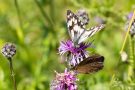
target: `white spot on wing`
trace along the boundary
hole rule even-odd
[[[72,20],[68,21],[68,27],[71,26],[72,26]]]

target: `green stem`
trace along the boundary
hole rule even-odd
[[[17,90],[16,82],[15,77],[14,71],[13,67],[12,60],[11,58],[8,58],[10,66],[11,80],[12,78],[14,90]]]
[[[134,76],[134,47],[133,42],[134,44],[133,40],[129,34],[129,60],[128,73],[128,81],[131,82],[132,82],[132,80]]]
[[[40,11],[44,18],[48,21],[51,26],[53,26],[53,22],[44,11],[44,10],[40,3],[36,0],[34,0],[38,7]]]
[[[21,16],[19,6],[17,0],[14,0],[14,3],[16,8],[19,21],[20,26],[23,31],[23,26]]]
[[[23,33],[24,27],[23,29],[23,24],[21,16],[21,14],[18,2],[17,0],[14,0],[14,4],[16,9],[18,20],[19,24],[19,28],[16,29],[17,32],[16,32],[18,36],[19,41],[22,45],[24,42],[24,38]]]

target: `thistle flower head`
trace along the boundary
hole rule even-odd
[[[58,48],[60,55],[66,54],[64,53],[69,52],[71,52],[73,54],[77,54],[82,51],[85,51],[86,48],[90,47],[91,43],[85,44],[87,43],[82,43],[77,46],[79,47],[75,47],[72,41],[71,40],[68,40],[64,42],[63,40],[60,44],[59,50]]]
[[[14,44],[10,43],[6,43],[3,47],[1,51],[2,54],[7,58],[12,58],[16,53],[16,48]]]
[[[86,50],[89,46],[90,48],[91,43],[82,43],[77,46],[79,47],[75,47],[72,41],[70,40],[64,42],[62,41],[60,44],[60,46],[58,50],[59,50],[59,54],[62,55],[66,53],[70,54],[69,55],[70,60],[69,61],[69,65],[74,66],[79,63],[79,62],[83,60],[84,57],[88,57],[88,52]]]
[[[130,31],[130,35],[133,37],[135,34],[135,18],[134,18],[132,23],[131,26]],[[130,12],[127,16],[127,21],[128,19],[126,26],[125,27],[127,31],[129,26],[130,20],[131,20],[133,16],[133,12]]]
[[[54,80],[51,82],[50,86],[50,90],[77,90],[77,83],[76,83],[78,80],[76,77],[77,74],[75,72],[71,71],[68,72],[66,69],[64,73],[57,73],[56,71],[56,76]]]

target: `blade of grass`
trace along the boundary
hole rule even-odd
[[[14,2],[17,13],[19,23],[19,27],[16,28],[16,32],[18,36],[20,43],[22,43],[23,45],[24,41],[23,43],[24,39],[23,34],[23,30],[24,30],[21,16],[20,9],[18,3],[18,1],[16,0],[14,0]]]
[[[127,42],[127,38],[129,34],[129,33],[133,20],[135,17],[135,9],[131,20],[128,27],[128,30],[125,37],[124,41],[122,45],[122,47],[120,51],[120,53],[122,53],[125,46],[126,40]]]
[[[16,8],[19,21],[20,26],[23,31],[23,26],[21,16],[19,6],[17,0],[14,0],[14,3]]]
[[[53,26],[53,22],[52,19],[50,19],[48,15],[47,15],[45,11],[44,13],[44,10],[40,3],[36,0],[34,0],[38,7],[40,11],[44,18],[48,21],[51,26]]]

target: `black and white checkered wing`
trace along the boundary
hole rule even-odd
[[[90,28],[90,30],[85,30],[84,33],[83,32],[78,41],[78,43],[80,43],[86,40],[87,38],[92,36],[105,27],[104,26],[102,23],[101,25]]]
[[[83,32],[85,31],[83,27],[83,24],[73,12],[69,10],[67,10],[67,25],[69,34],[73,42],[77,43],[77,41]]]
[[[79,44],[84,41],[89,37],[90,37],[96,33],[97,32],[101,30],[101,29],[105,26],[101,24],[101,25],[93,27],[89,30],[87,30],[84,28],[84,24],[81,22],[77,16],[78,15],[75,15],[72,11],[68,10],[67,11],[67,25],[69,34],[72,40],[75,44]]]

